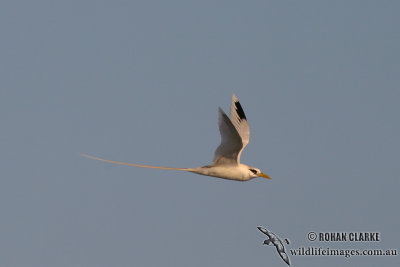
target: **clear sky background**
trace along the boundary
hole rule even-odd
[[[272,247],[261,246],[265,236],[255,228],[260,225],[291,241],[288,249],[311,246],[347,249],[399,249],[400,104],[400,5],[398,1],[52,1],[4,1],[0,2],[0,216],[0,266],[286,266]],[[176,167],[191,167],[209,164],[220,141],[217,125],[217,106],[229,111],[231,93],[238,95],[249,121],[252,139],[242,155],[242,162],[258,167],[271,176],[273,180],[257,179],[243,183],[179,172],[112,165],[80,157],[79,152],[121,161]],[[293,266],[398,266],[400,257],[292,257]],[[324,232],[381,232],[381,243],[335,243],[309,242],[306,237],[309,231]]]

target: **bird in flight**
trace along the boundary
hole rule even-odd
[[[257,227],[261,232],[268,236],[268,237],[269,238],[262,243],[266,245],[275,246],[276,248],[278,253],[284,262],[285,261],[290,267],[290,259],[288,255],[281,239],[272,232],[260,226],[258,227]],[[289,244],[289,240],[287,239],[285,239],[285,241],[288,245]]]
[[[271,179],[269,176],[261,172],[260,169],[243,164],[240,163],[240,156],[243,150],[248,143],[250,134],[248,123],[243,109],[236,96],[233,93],[230,110],[230,114],[229,118],[221,108],[218,109],[218,123],[221,136],[221,143],[217,148],[214,154],[213,164],[209,165],[192,168],[177,168],[153,166],[129,163],[122,162],[104,159],[85,154],[81,154],[81,155],[91,159],[102,161],[110,163],[138,167],[171,170],[185,171],[207,176],[211,176],[230,180],[243,181],[247,181],[253,178],[260,177]]]

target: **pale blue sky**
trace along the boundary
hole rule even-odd
[[[260,225],[291,241],[288,249],[311,246],[350,249],[377,248],[398,248],[399,233],[400,113],[400,23],[399,1],[35,1],[5,1],[0,3],[0,117],[1,121],[0,142],[0,266],[286,266],[273,248],[262,246],[264,237],[255,227]],[[249,120],[252,139],[242,155],[242,162],[258,167],[273,178],[269,181],[260,179],[242,183],[184,173],[116,166],[79,157],[81,152],[121,161],[176,167],[191,167],[209,164],[220,139],[217,126],[217,106],[228,112],[232,92],[237,95]],[[294,266],[396,266],[400,261],[398,257],[290,257]],[[323,243],[306,241],[308,231],[373,231],[381,233],[381,243]]]

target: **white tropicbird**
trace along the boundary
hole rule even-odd
[[[161,169],[172,170],[186,171],[202,175],[217,177],[231,180],[246,181],[256,177],[264,177],[268,179],[272,179],[269,176],[263,173],[257,168],[248,166],[240,163],[240,156],[242,151],[249,141],[250,132],[247,120],[243,110],[236,96],[233,93],[230,111],[230,116],[229,118],[221,108],[219,108],[219,112],[218,123],[221,136],[221,143],[216,150],[214,155],[213,164],[194,168],[174,168],[168,167],[152,166],[122,162],[104,159],[85,154],[81,154],[81,155],[91,159],[98,160],[110,163],[130,166]]]

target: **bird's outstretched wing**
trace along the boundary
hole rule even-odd
[[[219,114],[218,121],[219,129],[221,136],[221,143],[216,150],[214,154],[213,165],[238,165],[240,162],[240,155],[242,151],[249,141],[249,129],[246,117],[242,108],[239,102],[233,93],[232,98],[230,113],[230,117],[229,118],[221,108],[219,108]]]
[[[186,168],[177,168],[167,167],[153,166],[137,164],[121,162],[118,161],[108,160],[100,158],[86,154],[79,154],[82,156],[95,160],[97,160],[114,164],[115,164],[138,167],[147,168],[161,169],[172,170],[190,171],[192,169]]]
[[[270,238],[276,238],[276,235],[275,234],[260,226],[256,227],[263,233],[269,237]]]
[[[280,257],[281,255],[282,260],[286,262],[290,267],[291,264],[290,259],[287,253],[286,252],[286,251],[282,252],[279,252]]]
[[[230,115],[229,117],[239,134],[242,140],[243,146],[243,148],[248,144],[250,136],[250,132],[248,124],[247,119],[240,103],[234,93],[232,96],[232,100],[230,110]]]

